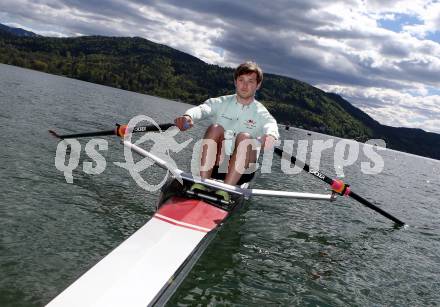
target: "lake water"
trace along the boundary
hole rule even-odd
[[[170,301],[169,306],[207,305],[362,306],[440,306],[440,162],[390,150],[379,152],[385,163],[381,174],[369,175],[361,173],[360,163],[370,161],[363,155],[351,166],[344,168],[345,178],[353,190],[409,224],[408,228],[396,229],[390,221],[350,199],[340,197],[334,202],[255,198],[224,227]],[[135,115],[145,114],[160,122],[169,122],[189,107],[185,104],[10,66],[0,65],[0,283],[0,306],[43,306],[84,272],[144,224],[153,214],[158,193],[145,191],[138,187],[127,171],[112,163],[124,161],[123,148],[115,138],[107,138],[110,147],[104,153],[108,168],[100,175],[87,175],[80,167],[73,172],[73,184],[67,183],[62,173],[55,166],[55,155],[58,142],[47,133],[48,128],[67,133],[113,129],[115,123],[125,123]],[[279,161],[274,157],[273,173],[260,175],[255,186],[259,188],[319,192],[328,192],[326,185],[308,174],[286,175],[279,170]],[[327,140],[330,137],[313,133],[310,137],[302,129],[281,130],[283,139]],[[320,169],[331,177],[336,175],[332,150],[325,150],[321,162]],[[186,149],[174,157],[181,168],[189,170],[192,150]],[[199,139],[206,125],[202,125],[178,136],[179,142],[190,138]],[[164,172],[154,166],[142,176],[151,181],[163,178]],[[89,160],[83,152],[79,163]],[[83,148],[88,140],[80,140]]]

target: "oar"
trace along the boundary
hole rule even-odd
[[[74,138],[87,137],[100,136],[115,135],[120,137],[124,136],[128,127],[127,125],[119,125],[117,124],[115,129],[111,130],[108,130],[92,132],[73,134],[60,135],[52,130],[48,132],[57,138],[63,139]],[[174,125],[175,124],[169,123],[164,124],[159,124],[158,126],[154,125],[149,125],[134,127],[133,132],[142,132],[159,131],[158,127],[162,130],[165,130]]]
[[[383,216],[395,222],[399,226],[403,226],[406,224],[400,220],[382,209],[376,206],[367,200],[352,191],[351,190],[349,185],[344,183],[342,180],[332,179],[319,171],[311,169],[305,162],[297,160],[296,157],[284,152],[281,148],[275,147],[273,151],[283,159],[283,154],[290,157],[290,162],[299,166],[305,171],[309,173],[330,185],[333,191],[337,192],[341,195],[348,196],[356,200],[365,206],[377,212]]]

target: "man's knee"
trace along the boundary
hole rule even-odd
[[[241,133],[237,134],[236,139],[237,142],[240,142],[244,140],[248,140],[252,139],[252,137],[249,133],[243,132],[239,132]]]
[[[224,133],[224,129],[221,125],[217,124],[213,124],[209,126],[207,130],[207,133],[217,135],[223,135]]]
[[[258,148],[256,140],[248,133],[242,132],[236,136],[236,148],[240,150],[244,150],[247,152],[254,152]]]

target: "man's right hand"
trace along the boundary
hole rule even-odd
[[[182,116],[178,117],[174,120],[175,124],[181,131],[184,131],[192,127],[193,126],[193,122],[191,117],[187,115]]]

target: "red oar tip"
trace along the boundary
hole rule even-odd
[[[331,186],[332,190],[337,193],[344,196],[348,196],[350,193],[350,187],[349,185],[344,183],[342,180],[334,179],[333,180]]]
[[[127,131],[128,126],[126,125],[117,125],[116,131],[116,135],[120,137],[124,137]]]

